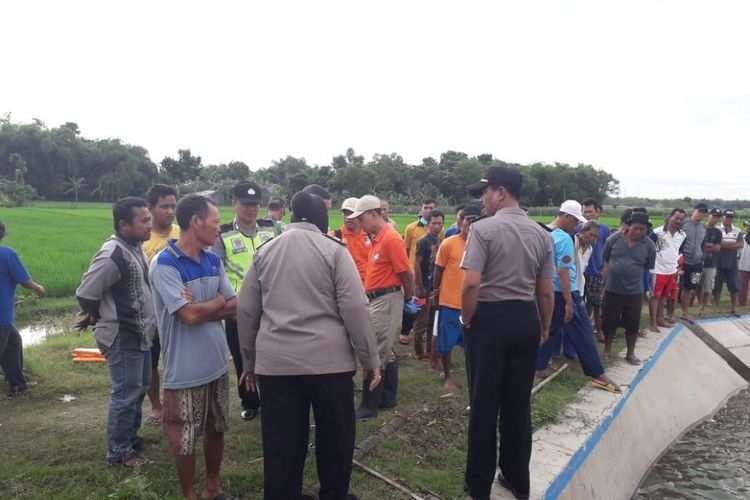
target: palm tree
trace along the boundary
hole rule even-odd
[[[64,182],[64,186],[70,186],[65,192],[65,194],[69,194],[73,193],[77,203],[79,200],[79,193],[85,192],[85,188],[88,186],[84,178],[78,178],[74,176],[70,176],[69,180]]]

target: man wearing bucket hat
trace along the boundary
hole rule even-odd
[[[406,247],[400,236],[382,217],[380,200],[376,196],[365,195],[357,201],[354,212],[347,217],[351,219],[358,219],[364,231],[372,236],[366,271],[364,287],[369,303],[369,312],[377,339],[381,371],[384,375],[383,383],[371,390],[370,379],[366,377],[363,382],[361,403],[356,413],[358,419],[370,418],[376,416],[379,408],[395,407],[397,400],[398,376],[398,367],[392,348],[403,311],[414,314],[419,310],[413,297],[414,277],[406,252]]]
[[[530,486],[531,427],[530,394],[533,382],[538,347],[548,336],[554,300],[552,281],[554,276],[553,243],[548,231],[530,219],[518,203],[521,191],[522,177],[518,170],[507,167],[491,167],[484,179],[468,187],[471,196],[480,197],[487,217],[475,221],[471,226],[461,267],[465,271],[461,297],[461,321],[470,374],[470,406],[465,491],[474,498],[488,498],[498,463],[500,468],[499,481],[519,498],[528,498]],[[500,433],[499,460],[497,441],[498,425]]]

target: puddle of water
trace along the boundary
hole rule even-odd
[[[42,325],[33,325],[28,327],[22,328],[19,332],[22,339],[23,345],[25,347],[32,345],[38,344],[45,340],[49,335],[57,333],[55,329]]]

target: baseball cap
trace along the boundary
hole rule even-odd
[[[352,219],[357,217],[366,211],[370,210],[381,209],[380,201],[377,197],[370,195],[365,195],[360,198],[356,203],[354,213],[350,214],[347,218]]]
[[[233,194],[234,200],[240,203],[261,203],[262,194],[262,190],[260,186],[254,182],[250,181],[242,182],[235,185],[233,189]]]
[[[698,211],[708,212],[708,206],[704,203],[699,203],[694,206],[694,210],[700,210]]]
[[[350,197],[350,198],[345,199],[341,207],[341,211],[347,211],[354,212],[358,201],[358,198],[354,197]]]
[[[466,204],[463,210],[463,217],[466,219],[473,220],[477,218],[482,216],[482,212],[483,208],[482,204],[479,202],[473,201]]]
[[[559,212],[574,216],[577,219],[581,222],[585,223],[587,220],[582,214],[582,207],[580,203],[574,200],[565,200],[560,207]]]
[[[725,209],[723,213],[724,216],[729,218],[733,218],[736,216],[736,212],[732,209]]]
[[[709,214],[715,216],[722,216],[722,210],[717,207],[714,207],[710,209]]]
[[[519,171],[513,168],[500,166],[490,168],[482,179],[478,182],[471,184],[467,188],[471,196],[477,197],[481,196],[483,189],[488,186],[501,186],[506,187],[510,192],[519,193],[522,185],[522,177]]]

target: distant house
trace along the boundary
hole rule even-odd
[[[207,197],[211,199],[218,205],[223,205],[228,203],[229,201],[224,193],[218,190],[207,190],[194,193],[193,194],[199,195]]]

